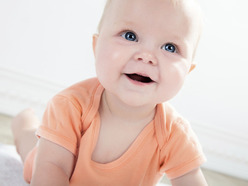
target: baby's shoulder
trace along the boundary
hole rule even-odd
[[[60,97],[68,101],[68,102],[72,102],[76,107],[82,107],[80,108],[87,107],[91,104],[93,99],[95,99],[96,96],[97,98],[97,93],[99,94],[101,91],[98,90],[102,88],[101,87],[99,81],[98,82],[97,78],[91,78],[77,83],[63,90],[57,94],[55,95],[53,99],[57,99]]]
[[[97,112],[98,106],[100,102],[102,91],[103,93],[103,88],[97,79],[98,78],[90,78],[92,79],[85,80],[77,83],[63,90],[57,94],[49,101],[48,105],[47,110],[51,110],[52,109],[57,111],[55,112],[61,112],[66,117],[72,117],[70,116],[75,115],[77,116],[73,118],[75,118],[79,119],[81,123],[84,123],[83,127],[82,125],[82,130],[86,130],[89,127],[90,123],[94,117],[96,112]]]
[[[167,141],[173,136],[183,135],[187,135],[187,131],[188,132],[191,131],[191,127],[189,121],[185,118],[179,113],[176,110],[172,105],[168,103],[164,103],[163,105],[162,103],[163,111],[163,117],[164,121],[162,123],[161,121],[162,127],[162,131],[164,138],[165,141]],[[188,133],[190,134],[192,132]]]

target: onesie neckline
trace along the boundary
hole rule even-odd
[[[96,124],[93,130],[94,130],[93,136],[92,147],[90,151],[91,164],[96,167],[102,169],[111,169],[119,166],[123,163],[129,160],[136,151],[137,151],[148,134],[153,131],[155,131],[151,129],[154,129],[154,119],[151,122],[144,127],[144,128],[125,152],[119,157],[116,159],[110,162],[106,163],[100,163],[93,160],[92,159],[92,155],[94,150],[97,143],[98,138],[99,136],[101,123],[100,125],[100,116],[98,112],[96,120],[97,118]],[[154,118],[156,117],[156,114],[155,116]]]

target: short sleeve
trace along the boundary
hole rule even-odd
[[[200,165],[206,161],[206,159],[202,151],[202,149],[197,137],[186,120],[181,119],[171,125],[171,132],[167,141],[163,147],[161,151],[161,157],[163,157],[162,165],[159,171],[165,172],[168,178],[171,179],[181,176],[200,166]]]
[[[82,112],[78,106],[69,98],[65,96],[61,95],[57,95],[49,102],[44,114],[41,126],[38,129],[36,133],[38,137],[42,137],[63,147],[71,152],[75,155],[77,154],[77,150],[81,136],[81,118]]]

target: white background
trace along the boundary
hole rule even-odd
[[[35,78],[39,78],[63,87],[67,86],[89,77],[95,76],[94,65],[94,61],[91,44],[92,35],[96,32],[98,23],[102,10],[104,4],[104,0],[92,0],[88,1],[76,0],[71,1],[67,0],[45,0],[41,1],[23,0],[0,0],[0,68],[23,73]],[[200,0],[204,14],[205,27],[196,58],[197,63],[197,67],[188,78],[183,89],[172,101],[179,112],[187,118],[193,123],[199,123],[203,125],[211,127],[238,137],[245,137],[248,132],[248,97],[248,75],[247,71],[248,65],[247,53],[248,47],[248,25],[247,21],[248,13],[247,9],[248,5],[247,1],[243,0]],[[3,90],[5,85],[0,85]]]

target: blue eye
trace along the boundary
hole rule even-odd
[[[176,51],[176,47],[172,44],[168,43],[170,44],[166,44],[162,46],[162,49],[172,53],[175,53]]]
[[[131,41],[136,41],[137,39],[136,35],[132,32],[128,31],[128,32],[123,33],[125,34],[120,35],[126,39],[126,40]]]

